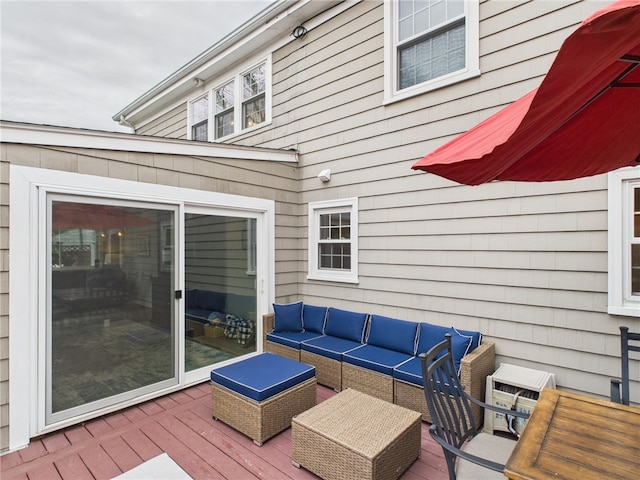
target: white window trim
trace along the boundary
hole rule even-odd
[[[397,71],[397,52],[396,43],[397,15],[398,1],[384,0],[384,97],[383,104],[388,104],[431,91],[481,75],[479,63],[479,0],[471,0],[465,1],[465,27],[466,49],[465,68],[455,72],[401,90],[397,89],[398,78]]]
[[[192,104],[201,98],[205,95],[209,95],[208,141],[213,143],[218,142],[224,142],[237,137],[264,127],[272,123],[272,56],[270,54],[257,61],[247,62],[239,69],[231,75],[227,75],[222,80],[220,76],[205,92],[201,92],[197,97],[190,98],[188,101],[188,113],[187,138],[192,141]],[[252,127],[242,129],[242,76],[261,65],[265,64],[265,121]],[[233,80],[234,82],[234,133],[215,139],[215,91]]]
[[[632,186],[640,187],[640,167],[620,169],[608,174],[608,314],[636,317],[640,317],[640,299],[631,296],[629,272],[630,263],[628,243],[631,236],[632,223],[630,219],[633,206],[632,191]]]
[[[171,392],[205,379],[208,373],[205,369],[187,372],[180,366],[179,384],[108,408],[45,426],[44,404],[38,397],[42,382],[38,356],[43,340],[39,335],[41,322],[45,314],[43,293],[39,285],[43,285],[42,270],[39,265],[38,251],[44,251],[43,239],[36,233],[42,230],[44,212],[41,191],[65,193],[93,196],[105,196],[127,200],[162,203],[179,207],[181,212],[177,226],[181,231],[184,209],[214,208],[257,219],[256,230],[262,233],[257,260],[257,318],[269,310],[275,296],[275,261],[272,253],[275,247],[275,202],[271,200],[138,182],[38,168],[10,165],[10,172],[12,216],[26,220],[12,223],[10,231],[10,263],[24,267],[10,269],[11,286],[9,327],[11,334],[9,338],[9,406],[9,451],[27,446],[31,438]],[[184,268],[183,261],[176,251],[177,289],[184,290],[182,272]],[[259,322],[258,324],[258,352],[263,348]],[[183,303],[179,303],[178,319],[184,319]],[[183,239],[185,234],[182,230],[178,235]],[[177,325],[179,332],[184,329]]]
[[[307,278],[311,280],[317,280],[359,284],[358,269],[358,198],[349,198],[329,201],[309,202],[308,207],[308,273]],[[350,271],[319,269],[318,264],[319,226],[318,218],[321,213],[327,213],[331,211],[349,211],[351,215],[350,237],[351,249],[351,267]]]
[[[205,97],[208,97],[208,101],[207,136],[208,142],[212,137],[212,91],[207,91],[200,95],[195,98],[191,99],[188,103],[187,120],[187,139],[194,140],[193,135],[193,106],[196,102]]]

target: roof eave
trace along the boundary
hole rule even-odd
[[[159,110],[190,90],[194,88],[194,79],[210,77],[251,53],[273,43],[275,39],[285,37],[292,31],[295,26],[341,2],[337,1],[289,0],[278,0],[166,78],[117,113],[111,118],[118,123],[123,118],[135,125],[144,112]]]

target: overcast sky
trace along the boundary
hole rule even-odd
[[[129,132],[129,128],[120,126],[110,118],[120,110],[268,6],[274,0],[211,0],[191,1],[169,0],[96,0],[60,1],[0,0],[1,68],[0,119],[50,125],[67,126],[101,130]]]

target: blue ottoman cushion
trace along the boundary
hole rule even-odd
[[[259,402],[263,401],[309,379],[315,377],[315,367],[270,353],[263,353],[258,355],[211,371],[211,381],[227,388],[237,393]]]

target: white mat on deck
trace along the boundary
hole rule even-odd
[[[192,478],[165,453],[163,453],[116,477],[112,480],[192,480]]]

